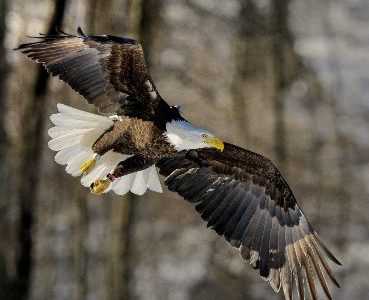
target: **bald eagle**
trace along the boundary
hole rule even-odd
[[[286,299],[291,299],[295,283],[300,300],[305,297],[305,285],[314,299],[318,299],[314,277],[317,277],[327,297],[331,299],[327,278],[340,287],[326,259],[341,264],[321,241],[313,227],[307,220],[285,179],[271,161],[261,155],[225,142],[207,130],[194,125],[183,117],[178,107],[168,105],[159,94],[150,76],[145,61],[142,47],[136,40],[108,35],[85,35],[79,28],[76,36],[62,32],[49,36],[41,35],[38,41],[21,45],[17,48],[33,60],[43,65],[48,72],[64,81],[98,109],[104,115],[98,115],[72,108],[62,104],[57,105],[58,113],[51,115],[51,120],[54,125],[48,132],[50,136],[49,147],[57,152],[55,159],[57,163],[67,165],[66,171],[73,176],[81,176],[82,185],[89,187],[94,194],[102,194],[111,190],[122,195],[130,191],[141,196],[148,189],[157,192],[163,191],[156,171],[165,176],[165,185],[188,201],[194,204],[196,210],[212,229],[222,236],[233,246],[239,248],[241,257],[249,262],[272,287],[276,292],[282,290]]]

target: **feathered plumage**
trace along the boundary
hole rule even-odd
[[[79,27],[77,36],[72,35],[61,32],[53,36],[40,36],[42,41],[23,44],[17,48],[33,60],[44,65],[48,72],[64,81],[80,94],[90,103],[96,106],[100,112],[109,113],[113,112],[122,115],[139,118],[146,121],[154,121],[158,127],[164,129],[167,122],[174,119],[181,119],[178,108],[169,106],[161,97],[157,91],[146,66],[143,50],[139,43],[131,39],[107,35],[103,36],[86,36]]]
[[[194,204],[196,210],[212,229],[224,237],[233,246],[239,248],[242,258],[249,261],[252,267],[259,270],[260,275],[269,281],[274,290],[278,291],[282,287],[286,299],[290,299],[294,282],[298,288],[300,298],[304,298],[304,282],[306,278],[313,299],[317,298],[313,275],[314,269],[327,296],[331,298],[323,271],[337,287],[340,287],[325,259],[327,257],[337,264],[341,264],[321,241],[311,224],[307,220],[288,185],[278,170],[269,160],[260,155],[227,143],[222,152],[211,149],[201,149],[189,151],[174,158],[164,159],[157,163],[161,174],[166,176],[165,183],[171,191],[176,192],[185,199]]]
[[[224,237],[231,245],[240,249],[241,256],[269,282],[275,291],[282,289],[286,299],[291,299],[294,284],[300,299],[304,299],[306,287],[313,299],[317,299],[316,276],[327,297],[331,299],[327,279],[339,286],[326,260],[340,264],[319,238],[316,232],[303,213],[286,181],[276,167],[265,157],[222,141],[206,130],[195,126],[182,117],[177,107],[168,105],[160,96],[148,72],[141,45],[134,40],[112,36],[85,36],[79,28],[77,37],[61,32],[54,36],[42,36],[40,41],[20,45],[18,49],[37,62],[43,64],[52,75],[57,76],[68,84],[102,112],[115,113],[111,117],[99,116],[58,104],[59,113],[50,116],[55,126],[48,131],[52,139],[48,147],[58,152],[55,157],[56,162],[67,165],[66,171],[74,176],[82,175],[81,182],[84,186],[91,186],[92,192],[98,194],[112,190],[121,195],[129,191],[142,195],[148,188],[154,191],[162,192],[155,166],[159,168],[160,174],[164,175],[167,187],[195,205],[196,210],[212,229]]]
[[[57,104],[59,113],[53,114],[50,118],[55,126],[49,129],[48,133],[51,139],[48,144],[51,150],[58,151],[55,157],[55,161],[60,164],[67,165],[66,171],[73,176],[81,176],[82,174],[80,167],[82,163],[90,158],[94,153],[91,147],[98,137],[115,123],[111,118],[82,111],[62,104]],[[112,190],[119,195],[123,195],[130,191],[136,194],[141,195],[145,193],[147,189],[157,192],[162,192],[161,186],[155,166],[151,166],[143,170],[118,178],[105,192]],[[131,156],[120,153],[110,150],[98,160],[95,166],[91,172],[81,178],[81,184],[89,188],[96,178],[103,178],[114,169],[119,162]]]

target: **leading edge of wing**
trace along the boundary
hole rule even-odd
[[[113,42],[121,44],[135,45],[139,45],[138,41],[130,38],[111,35],[86,35],[82,30],[80,26],[77,29],[77,35],[70,34],[65,32],[60,29],[56,28],[55,30],[55,34],[47,34],[41,33],[37,36],[26,36],[34,39],[41,39],[41,41],[21,44],[17,47],[12,50],[20,50],[28,47],[33,44],[37,43],[41,43],[45,41],[63,38],[80,38],[86,40],[92,40],[97,41],[102,43]]]

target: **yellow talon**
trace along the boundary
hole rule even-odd
[[[87,175],[95,166],[97,161],[96,157],[95,157],[86,161],[81,165],[80,169],[82,173],[82,175]]]
[[[91,193],[98,195],[100,195],[108,188],[111,183],[112,182],[108,179],[96,179],[91,185],[90,190],[91,188]]]

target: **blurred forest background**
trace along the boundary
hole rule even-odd
[[[80,97],[64,84],[45,75],[43,71],[18,52],[12,51],[19,43],[29,41],[26,35],[51,32],[56,26],[73,34],[79,25],[87,33],[124,35],[139,39],[143,45],[153,78],[162,96],[171,104],[181,105],[188,119],[210,130],[226,140],[270,157],[286,176],[302,207],[322,238],[342,262],[344,267],[334,268],[343,287],[333,290],[334,299],[368,299],[369,245],[369,2],[365,0],[131,0],[0,0],[0,299],[154,299],[193,300],[208,299],[281,299],[239,256],[238,252],[206,227],[191,205],[171,193],[157,194],[150,192],[139,198],[134,196],[118,197],[112,193],[97,198],[53,161],[54,153],[47,146],[50,114],[56,111],[56,102],[92,110]]]

